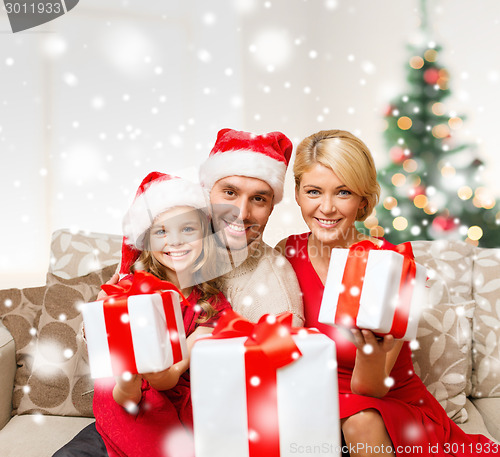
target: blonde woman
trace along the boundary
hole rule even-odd
[[[476,450],[498,454],[499,447],[482,435],[467,435],[447,417],[446,413],[414,373],[409,342],[397,341],[390,335],[378,339],[370,330],[354,330],[348,336],[339,329],[317,322],[332,249],[349,247],[359,241],[368,239],[382,248],[391,246],[386,240],[373,238],[358,232],[354,222],[364,220],[378,202],[380,189],[372,156],[368,148],[360,139],[348,132],[339,130],[317,132],[303,140],[298,146],[294,165],[295,185],[295,197],[310,232],[291,236],[281,241],[276,247],[283,252],[296,272],[303,295],[306,327],[316,327],[336,342],[337,350],[341,428],[347,451],[353,456],[384,455],[390,456],[415,455],[460,456],[483,455]]]

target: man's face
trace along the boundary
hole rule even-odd
[[[230,176],[218,180],[214,185],[210,193],[214,229],[220,235],[219,239],[230,249],[244,249],[252,242],[261,237],[273,208],[274,194],[272,188],[265,182],[260,179],[240,176]]]

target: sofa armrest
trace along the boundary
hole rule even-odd
[[[11,418],[13,389],[16,370],[15,344],[12,336],[2,323],[0,321],[0,430],[4,427]]]

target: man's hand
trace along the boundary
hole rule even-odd
[[[115,273],[105,284],[115,285],[116,284],[119,282],[119,274],[117,273]],[[102,290],[98,293],[96,301],[104,300],[107,296],[106,292]]]

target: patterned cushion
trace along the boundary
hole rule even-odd
[[[20,356],[30,361],[22,372],[22,377],[17,374],[14,389],[14,412],[18,414],[27,414],[35,412],[51,415],[92,416],[92,383],[90,378],[86,350],[80,331],[82,320],[78,307],[80,303],[94,300],[102,284],[110,278],[116,269],[116,265],[111,265],[99,271],[75,279],[63,279],[49,273],[47,277],[47,285],[43,288],[43,304],[37,308],[36,320],[34,317],[32,327],[37,329],[30,332],[38,338],[32,338],[20,350],[16,345],[18,364]],[[33,318],[30,312],[29,319]]]
[[[10,332],[15,342],[17,368],[14,383],[18,388],[14,391],[13,400],[13,415],[17,412],[23,391],[20,387],[26,385],[32,370],[34,348],[36,344],[36,330],[42,310],[43,299],[45,294],[45,286],[40,287],[23,289],[9,289],[0,291],[0,315],[2,322]]]
[[[122,237],[118,235],[113,235],[84,232],[72,232],[66,229],[54,231],[52,238],[49,272],[66,279],[78,277],[86,275],[91,272],[96,271],[106,266],[119,263],[121,258],[121,251]]]
[[[500,249],[483,249],[477,248],[473,271],[473,292],[476,303],[473,325],[473,352],[472,397],[500,397]]]
[[[471,392],[471,329],[474,306],[471,283],[472,275],[473,247],[463,242],[435,241],[417,241],[412,244],[417,261],[428,268],[429,308],[424,311],[420,322],[417,339],[420,347],[413,350],[415,370],[429,390],[441,404],[451,419],[458,423],[467,421],[467,413],[465,408],[466,396]]]

